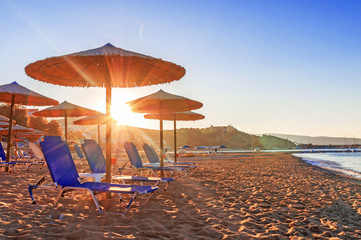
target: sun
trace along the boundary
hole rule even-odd
[[[116,95],[115,97],[113,94],[112,100],[112,104],[111,113],[112,117],[116,120],[118,124],[134,126],[139,127],[144,127],[146,124],[146,119],[144,119],[143,114],[135,113],[131,111],[129,106],[125,103],[133,99],[126,96],[120,96]]]

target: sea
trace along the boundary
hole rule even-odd
[[[296,156],[313,165],[343,174],[348,175],[355,178],[361,179],[361,152],[357,151],[348,151],[346,152],[320,152],[298,153],[293,153],[292,155]]]

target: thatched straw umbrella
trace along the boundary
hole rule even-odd
[[[174,158],[175,164],[177,161],[177,138],[176,121],[194,121],[204,119],[205,117],[204,115],[190,111],[185,111],[187,112],[177,112],[171,113],[173,112],[165,113],[154,113],[143,115],[147,119],[154,119],[158,120],[162,119],[163,120],[174,121]]]
[[[28,89],[20,85],[16,82],[11,82],[13,83],[2,85],[0,87],[0,102],[10,103],[10,113],[8,133],[8,141],[7,152],[8,152],[6,161],[9,162],[10,158],[10,152],[12,133],[12,129],[14,109],[14,104],[28,105],[37,106],[45,106],[54,105],[58,104],[58,101],[52,99],[44,96]]]
[[[157,92],[138,99],[131,101],[127,103],[131,108],[132,112],[145,113],[156,113],[160,114],[160,151],[161,159],[160,157],[161,162],[160,166],[162,167],[164,166],[163,145],[163,121],[162,114],[169,112],[180,112],[192,110],[200,108],[204,105],[197,101],[192,100],[184,97],[168,93],[162,90],[160,90]]]
[[[65,125],[65,138],[67,142],[68,140],[68,136],[67,132],[68,126],[68,117],[80,117],[84,116],[95,115],[99,113],[99,112],[73,104],[69,103],[65,101],[60,104],[52,107],[50,107],[34,113],[32,115],[40,117],[48,117],[55,118],[64,117]]]
[[[185,74],[185,69],[182,67],[170,62],[115,47],[109,43],[102,47],[57,57],[52,57],[29,64],[25,69],[26,73],[31,77],[38,80],[50,83],[64,86],[83,87],[106,87],[106,115],[111,117],[111,89],[114,87],[122,88],[152,85],[171,82],[182,78]],[[111,123],[106,123],[106,181],[111,182]]]
[[[73,124],[80,125],[97,125],[98,129],[98,143],[101,144],[100,129],[100,125],[106,124],[109,122],[113,123],[117,122],[111,116],[110,119],[107,115],[100,113],[99,114],[91,116],[86,117],[75,121],[74,120]]]

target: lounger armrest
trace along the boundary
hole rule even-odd
[[[104,176],[105,178],[105,173],[79,173],[79,176],[83,178],[89,178],[89,177],[93,178],[95,182],[101,182],[101,180]]]

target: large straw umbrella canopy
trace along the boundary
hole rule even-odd
[[[12,129],[14,109],[14,104],[28,105],[37,106],[45,106],[54,105],[58,104],[58,101],[52,99],[44,96],[28,89],[20,85],[16,82],[11,82],[13,83],[2,85],[0,87],[0,102],[10,103],[10,113],[8,133],[7,157],[6,161],[9,162],[10,158],[10,149],[12,134]]]
[[[163,121],[162,114],[169,112],[180,112],[192,110],[200,108],[204,105],[197,101],[177,95],[171,94],[161,90],[157,92],[138,99],[131,101],[127,103],[131,108],[132,112],[145,113],[160,113],[160,146],[161,166],[164,167],[163,158],[164,160],[163,151]]]
[[[95,115],[99,113],[97,111],[86,108],[85,108],[65,101],[60,104],[55,106],[49,107],[37,112],[33,113],[34,116],[55,118],[64,117],[65,125],[65,137],[66,141],[68,141],[67,126],[67,118],[70,117],[80,117],[84,116]]]
[[[86,117],[75,121],[74,120],[73,124],[80,125],[97,125],[98,127],[98,141],[99,145],[101,143],[100,134],[100,125],[103,125],[108,123],[108,122],[112,123],[117,121],[113,119],[113,118],[101,113],[99,113],[99,114],[91,116]]]
[[[111,91],[112,87],[132,87],[152,85],[171,82],[182,78],[185,74],[185,69],[173,63],[156,58],[118,48],[108,43],[103,47],[57,57],[52,57],[29,64],[24,71],[31,77],[38,80],[54,84],[65,86],[90,87],[106,87],[106,115],[111,116]],[[106,181],[111,182],[111,123],[106,123]]]
[[[174,121],[174,161],[177,162],[177,136],[176,125],[176,121],[194,121],[204,119],[205,117],[204,115],[190,111],[185,111],[187,112],[177,112],[171,113],[173,112],[163,113],[150,113],[143,116],[147,119],[154,119],[159,120],[161,119],[170,121]]]

